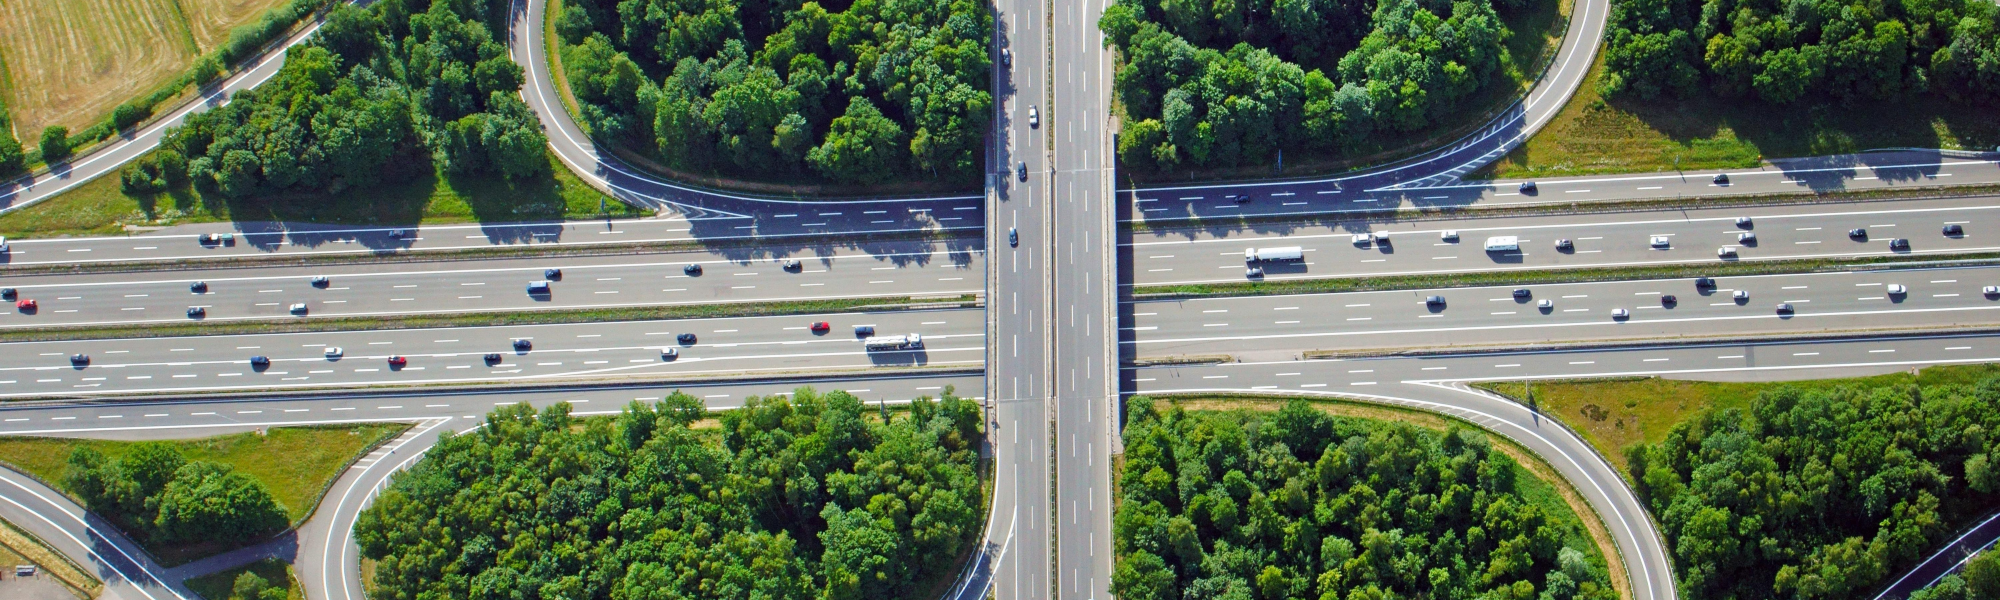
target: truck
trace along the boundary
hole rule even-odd
[[[922,340],[920,335],[916,333],[911,334],[868,338],[865,342],[866,351],[874,351],[906,350],[922,348]]]
[[[1518,236],[1494,236],[1487,239],[1484,246],[1484,250],[1488,252],[1511,251],[1517,251],[1520,249]]]
[[[1294,246],[1286,247],[1258,248],[1247,248],[1244,254],[1246,262],[1269,261],[1273,262],[1284,261],[1303,261],[1303,251],[1301,247]]]

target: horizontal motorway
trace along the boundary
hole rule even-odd
[[[854,201],[835,204],[795,203],[758,203],[752,216],[720,215],[706,217],[530,223],[427,225],[417,228],[290,225],[259,230],[254,223],[184,225],[134,236],[12,239],[12,252],[0,254],[0,266],[137,262],[318,255],[358,255],[418,251],[456,251],[513,248],[581,247],[674,242],[711,242],[756,238],[762,251],[795,251],[824,246],[817,236],[924,231],[981,230],[984,220],[979,197],[885,202]],[[207,234],[231,234],[227,242],[204,241]]]
[[[1530,295],[1514,297],[1515,286],[1245,297],[1131,303],[1133,329],[1125,337],[1141,358],[1187,355],[1233,354],[1248,360],[1296,357],[1302,352],[1482,345],[1512,345],[1558,341],[1784,334],[1890,328],[1925,328],[2000,323],[2000,295],[1983,294],[1984,286],[2000,284],[2000,267],[1961,267],[1717,278],[1716,287],[1698,290],[1692,279],[1621,281],[1522,286]],[[1779,303],[1791,303],[1795,312],[1781,316],[1774,307]],[[1429,295],[1442,296],[1444,305],[1426,303]],[[1891,284],[1903,286],[1903,294],[1889,293]],[[1614,317],[1615,309],[1626,309],[1628,317]]]
[[[1718,184],[1711,179],[1716,172],[1590,176],[1538,180],[1537,192],[1519,190],[1520,181],[1468,182],[1463,185],[1391,188],[1388,181],[1370,174],[1326,180],[1207,185],[1119,191],[1120,199],[1134,203],[1131,221],[1325,214],[1410,209],[1551,205],[1590,202],[1884,189],[2000,183],[2000,160],[1940,158],[1935,152],[1894,152],[1852,156],[1853,164],[1832,164],[1828,157],[1772,161],[1777,164],[1754,169],[1729,170],[1731,181]],[[1238,204],[1229,198],[1248,194],[1252,201]]]
[[[68,396],[430,384],[535,383],[598,378],[670,378],[774,376],[930,366],[979,367],[984,351],[984,324],[978,309],[481,327],[0,343],[0,397]],[[867,352],[853,326],[873,325],[879,335],[923,334],[923,349]],[[408,364],[398,368],[387,363],[390,356],[404,356]],[[72,364],[72,354],[88,355],[88,366]],[[513,339],[529,340],[529,350],[514,350]],[[808,327],[824,320],[831,330],[816,333]],[[268,357],[268,367],[252,366],[252,356]],[[342,357],[327,356],[328,347],[342,348]],[[693,343],[678,339],[684,332],[696,335]],[[678,357],[663,357],[665,348],[674,348]]]
[[[440,262],[398,262],[304,267],[212,268],[157,272],[39,275],[0,278],[0,287],[14,288],[19,299],[34,299],[39,307],[32,312],[14,309],[11,303],[0,314],[0,328],[190,321],[190,307],[201,307],[206,321],[544,310],[977,293],[982,290],[985,254],[976,240],[959,247],[916,241],[887,242],[866,252],[841,249],[794,256],[737,256],[737,251],[721,250],[582,257],[519,258]],[[529,282],[544,280],[550,267],[561,270],[549,294],[530,296],[525,288]],[[787,269],[782,261],[800,259],[799,269]],[[291,311],[294,304],[305,304],[303,315]],[[206,283],[205,291],[193,291],[193,282]],[[690,264],[702,267],[697,275],[685,270]],[[328,277],[324,285],[314,285],[315,276]]]
[[[1303,263],[1264,263],[1265,280],[1433,274],[1478,271],[1613,267],[1719,262],[1717,248],[1733,248],[1736,261],[1903,255],[1915,256],[2000,251],[2000,197],[1870,203],[1848,203],[1717,209],[1652,211],[1480,219],[1423,220],[1376,223],[1359,220],[1317,225],[1234,227],[1165,230],[1135,234],[1130,249],[1136,286],[1245,281],[1244,250],[1250,247],[1299,246],[1306,251]],[[1483,248],[1487,237],[1517,236],[1520,250],[1488,252]],[[1356,233],[1388,232],[1390,243],[1356,242]],[[1890,249],[1890,239],[1908,238],[1909,249]],[[1943,235],[1945,225],[1960,225],[1962,235]],[[1555,248],[1558,239],[1570,239],[1571,249]],[[1668,238],[1666,246],[1654,247],[1652,237]],[[1865,236],[1848,235],[1855,228],[1866,229]],[[1457,240],[1444,239],[1445,231],[1456,231]],[[1751,217],[1750,224],[1737,225],[1738,217]],[[1748,232],[1755,240],[1738,239]]]

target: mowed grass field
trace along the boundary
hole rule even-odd
[[[0,0],[0,98],[9,109],[14,136],[31,147],[44,127],[63,124],[75,132],[105,119],[117,105],[152,92],[185,71],[201,53],[226,42],[230,29],[255,20],[282,0]]]

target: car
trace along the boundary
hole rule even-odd
[[[502,358],[501,354],[497,353],[488,353],[484,355],[483,359],[487,364],[492,364],[501,362]]]
[[[5,236],[0,236],[0,253],[4,253],[10,250],[10,245],[9,245]]]
[[[1430,295],[1425,298],[1425,304],[1429,306],[1441,306],[1446,304],[1444,297],[1437,295]]]
[[[1745,300],[1749,299],[1750,295],[1748,291],[1739,289],[1734,291],[1732,294],[1732,298],[1738,300]]]
[[[340,347],[325,347],[323,354],[325,358],[330,360],[342,358],[344,355],[344,349]]]
[[[1751,228],[1753,225],[1752,217],[1746,216],[1740,216],[1735,219],[1735,224],[1740,228]]]
[[[1028,172],[1024,161],[1017,163],[1017,176],[1020,181],[1027,181],[1028,177]]]
[[[1904,238],[1892,238],[1889,243],[1889,247],[1892,249],[1900,249],[1907,250],[1910,246],[1909,241]]]
[[[205,307],[197,306],[187,308],[186,312],[186,316],[190,318],[204,318],[206,313]]]
[[[1036,106],[1031,105],[1029,112],[1029,122],[1032,127],[1039,127],[1039,114]]]
[[[1246,278],[1260,278],[1264,276],[1265,272],[1263,268],[1259,266],[1251,266],[1246,268],[1245,274]]]
[[[1713,183],[1717,185],[1727,185],[1731,182],[1729,176],[1725,173],[1717,173],[1712,180]]]
[[[1707,289],[1716,287],[1716,281],[1711,277],[1702,276],[1703,277],[1696,277],[1694,283],[1697,289]]]
[[[1443,230],[1440,235],[1441,240],[1447,242],[1457,242],[1459,239],[1459,235],[1457,231],[1453,230]]]
[[[1006,49],[1001,49],[1000,52],[1001,62],[1004,68],[1011,68],[1012,55],[1010,50]]]
[[[1743,232],[1738,234],[1737,239],[1739,243],[1746,245],[1753,245],[1757,243],[1757,238],[1755,232]]]
[[[1946,236],[1955,237],[1963,235],[1963,229],[1961,225],[1957,224],[1948,224],[1943,226],[1942,230],[1942,234]]]
[[[314,276],[310,282],[313,287],[327,287],[330,283],[330,279],[326,276]]]
[[[875,335],[875,327],[872,325],[855,325],[853,328],[854,335],[857,337],[865,337]]]
[[[233,241],[233,234],[209,233],[199,237],[199,242],[203,244],[225,244]]]
[[[693,344],[697,342],[697,338],[696,334],[689,332],[682,333],[675,337],[679,343],[686,344]]]
[[[1538,308],[1549,309],[1553,307],[1554,305],[1553,301],[1549,299],[1543,299],[1539,300],[1537,304]]]
[[[1907,294],[1908,290],[1906,286],[1899,284],[1888,284],[1885,289],[1888,295],[1902,295]]]
[[[1010,227],[1008,231],[1008,243],[1010,247],[1018,247],[1018,230],[1014,227]]]
[[[208,292],[208,284],[202,281],[194,281],[189,284],[189,290],[191,293],[200,294]]]
[[[1530,298],[1532,294],[1530,290],[1526,288],[1517,288],[1512,291],[1512,297],[1518,299]]]
[[[1847,235],[1851,238],[1866,239],[1868,235],[1866,228],[1855,228],[1848,230]]]
[[[388,232],[388,236],[393,239],[400,239],[406,237],[408,234],[408,230],[404,229],[393,229]]]
[[[1667,307],[1671,307],[1677,305],[1678,301],[1677,296],[1672,294],[1664,294],[1660,299],[1662,306]]]
[[[703,272],[703,267],[698,264],[689,264],[683,267],[684,274],[691,276],[700,276]]]
[[[1628,310],[1624,308],[1616,308],[1611,311],[1612,318],[1616,320],[1621,320],[1629,318],[1630,314]]]
[[[249,358],[249,363],[254,367],[265,367],[270,364],[270,360],[268,357],[261,355],[254,355]]]
[[[1792,314],[1794,311],[1794,307],[1789,303],[1780,303],[1776,305],[1776,312],[1779,314]]]
[[[679,349],[672,347],[665,347],[660,350],[660,355],[663,360],[676,360],[679,354]]]
[[[1537,182],[1529,181],[1520,183],[1518,187],[1519,194],[1534,194],[1538,192]]]
[[[68,358],[72,364],[79,365],[88,365],[91,359],[87,354],[77,353],[72,355]]]
[[[1372,233],[1373,240],[1379,245],[1388,245],[1390,242],[1390,234],[1386,231],[1377,231]]]
[[[523,338],[515,338],[511,343],[513,348],[518,351],[526,351],[532,349],[532,343],[529,339]]]
[[[308,311],[308,306],[304,303],[295,303],[289,306],[289,312],[296,315],[305,315]]]
[[[1670,247],[1671,241],[1669,237],[1665,236],[1652,236],[1650,239],[1650,247],[1657,249],[1664,249]]]
[[[1571,250],[1574,248],[1573,241],[1567,238],[1559,238],[1554,243],[1554,247],[1558,250]]]
[[[393,367],[402,367],[406,365],[408,361],[404,356],[393,355],[387,358],[387,364]]]
[[[1982,294],[1989,296],[1993,296],[2000,295],[2000,285],[1990,285],[1982,287]]]
[[[559,268],[548,268],[544,270],[544,279],[553,280],[558,280],[562,278],[562,270]]]
[[[17,297],[18,293],[15,288],[0,288],[0,299],[11,300]]]
[[[782,268],[787,271],[797,271],[802,270],[802,262],[796,259],[786,261],[782,264]]]
[[[527,284],[525,288],[526,293],[531,296],[546,296],[552,293],[550,281],[542,280],[544,281],[532,281]]]
[[[830,330],[830,323],[823,321],[815,322],[810,325],[809,329],[814,332],[824,332]]]
[[[1737,254],[1735,247],[1726,246],[1718,248],[1716,253],[1719,258],[1726,258],[1735,257]]]
[[[23,299],[16,302],[16,309],[23,311],[32,311],[38,309],[38,302],[33,299]]]

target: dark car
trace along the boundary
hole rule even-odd
[[[1008,231],[1008,242],[1011,247],[1018,246],[1018,233],[1015,227],[1010,227]]]
[[[14,288],[0,288],[0,299],[11,300],[15,299],[18,294],[17,290]]]
[[[516,350],[523,351],[530,350],[532,346],[531,340],[526,339],[514,339],[512,342],[512,347]]]
[[[196,306],[187,308],[186,314],[190,318],[198,318],[205,317],[206,312],[204,307]]]
[[[1950,236],[1954,237],[1963,235],[1963,229],[1961,225],[1957,224],[1948,224],[1942,227],[1942,234],[1946,236]]]
[[[697,340],[697,336],[692,333],[681,333],[676,337],[677,341],[683,344],[694,344]]]
[[[268,357],[260,355],[257,355],[250,357],[249,362],[254,367],[265,367],[270,364],[270,360]]]
[[[794,259],[783,262],[782,267],[784,271],[802,271],[803,266],[801,261]]]
[[[1233,202],[1240,204],[1252,202],[1253,196],[1246,194],[1239,195],[1234,195],[1226,197]]]
[[[390,366],[399,368],[405,366],[407,363],[407,359],[401,356],[389,356],[387,362]]]
[[[484,361],[489,364],[501,362],[502,358],[499,353],[489,353],[484,356]]]
[[[1019,162],[1017,165],[1017,176],[1020,181],[1026,181],[1028,178],[1028,174],[1025,162]]]
[[[1538,187],[1536,182],[1530,181],[1521,183],[1518,188],[1519,193],[1532,195],[1538,192]]]
[[[1426,296],[1425,301],[1426,305],[1435,306],[1441,306],[1445,304],[1445,301],[1444,297],[1437,295]]]
[[[1676,296],[1671,294],[1661,295],[1660,301],[1663,307],[1671,307],[1677,304],[1678,300]]]
[[[326,276],[316,276],[311,279],[311,285],[315,287],[326,288],[330,283],[330,279]]]
[[[1708,289],[1716,287],[1716,281],[1711,277],[1706,277],[1704,276],[1695,278],[1695,286],[1699,289]]]
[[[685,266],[683,270],[686,275],[693,276],[700,276],[703,272],[703,268],[698,264],[690,264]]]
[[[1531,297],[1532,294],[1530,290],[1526,288],[1520,288],[1512,290],[1512,297],[1519,299],[1527,298]]]
[[[1868,235],[1866,228],[1855,228],[1848,231],[1847,234],[1850,238],[1865,239]]]
[[[544,271],[544,279],[553,280],[558,280],[562,278],[562,270],[558,268],[549,268]]]
[[[89,365],[91,358],[86,354],[78,353],[70,355],[69,359],[72,364],[79,365]]]
[[[1792,314],[1794,310],[1793,306],[1789,303],[1779,303],[1776,307],[1776,312],[1779,314]]]
[[[199,294],[208,292],[208,284],[202,281],[197,281],[189,283],[189,292]]]
[[[1717,185],[1726,185],[1730,183],[1730,179],[1726,173],[1718,173],[1713,179],[1713,183]]]
[[[1907,250],[1910,246],[1909,241],[1904,238],[1893,238],[1889,243],[1889,247],[1893,249],[1898,249]]]

